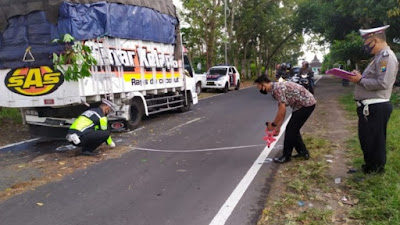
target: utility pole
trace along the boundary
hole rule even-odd
[[[226,66],[228,64],[227,53],[227,35],[228,37],[227,33],[228,35],[227,28],[227,0],[225,0],[224,4],[224,8],[225,22],[224,34],[226,39],[225,39],[224,43],[225,41],[225,62]]]

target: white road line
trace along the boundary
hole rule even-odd
[[[145,128],[143,125],[142,127],[140,127],[134,130],[127,132],[127,134],[131,134],[141,130]]]
[[[197,118],[189,121],[183,124],[182,124],[170,129],[170,130],[174,130],[186,125],[190,124],[199,120],[203,119],[204,117],[200,118]]]
[[[264,149],[248,171],[226,201],[222,206],[209,225],[224,225],[238,203],[249,186],[257,174],[263,164],[259,162],[264,162],[282,135],[285,131],[287,124],[291,117],[291,114],[286,120],[282,127],[284,127],[277,138],[277,141],[273,143],[270,148],[266,147]]]
[[[251,148],[264,146],[266,145],[249,145],[245,146],[240,146],[230,147],[212,148],[207,149],[189,150],[160,150],[156,149],[140,148],[136,148],[133,150],[145,151],[156,152],[175,153],[186,153],[201,152],[220,151],[234,150],[238,149]]]
[[[27,143],[36,141],[40,139],[41,138],[36,138],[32,139],[16,143],[11,144],[4,146],[0,147],[0,150],[15,146]]]

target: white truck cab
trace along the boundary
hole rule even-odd
[[[240,75],[236,68],[233,66],[215,66],[210,68],[207,74],[206,79],[206,84],[203,88],[210,89],[219,89],[223,91],[225,93],[232,89],[239,90],[240,88]]]

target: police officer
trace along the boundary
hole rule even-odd
[[[107,143],[111,148],[115,147],[115,144],[112,140],[110,135],[111,131],[110,127],[108,124],[107,115],[113,110],[115,110],[115,105],[110,101],[103,99],[101,104],[98,108],[94,108],[86,111],[79,116],[73,123],[69,129],[67,136],[67,140],[74,145],[82,148],[82,155],[93,156],[98,154],[93,151],[99,146],[103,143]]]
[[[350,78],[351,82],[356,83],[355,92],[355,99],[358,107],[357,111],[359,119],[358,124],[358,128],[359,138],[364,157],[365,164],[361,167],[364,173],[383,173],[386,162],[386,136],[387,124],[393,108],[389,100],[391,96],[393,86],[398,69],[398,62],[395,55],[386,42],[385,31],[390,25],[371,29],[359,30],[364,40],[364,47],[367,53],[375,55],[374,59],[361,75],[359,71],[352,71],[356,75]]]

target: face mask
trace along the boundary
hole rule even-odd
[[[260,93],[266,95],[268,94],[268,92],[264,90],[260,90]]]
[[[375,42],[373,46],[371,48],[370,43],[371,45],[372,41],[368,44],[364,45],[364,49],[367,54],[371,54],[372,52],[372,51],[376,45],[376,42],[374,41]]]

